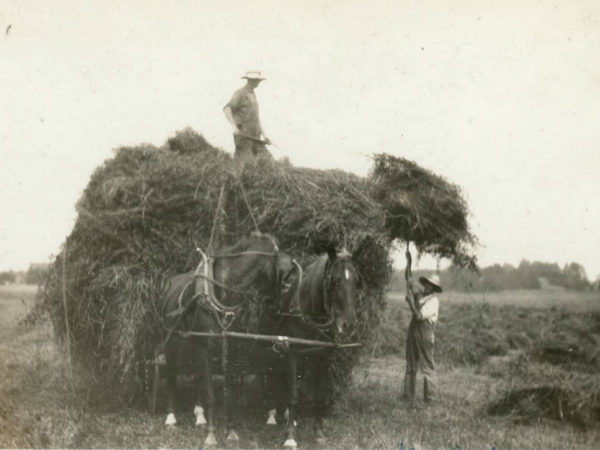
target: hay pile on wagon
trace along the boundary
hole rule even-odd
[[[66,299],[73,358],[78,365],[88,370],[102,383],[116,382],[130,398],[140,383],[138,369],[149,358],[166,335],[159,312],[161,305],[160,292],[169,276],[196,268],[199,261],[196,247],[208,250],[233,243],[257,228],[276,237],[282,250],[304,262],[329,246],[346,247],[351,251],[364,282],[358,310],[358,325],[351,339],[367,342],[378,326],[385,306],[385,289],[391,270],[389,254],[392,239],[385,224],[382,206],[372,198],[372,180],[337,170],[318,170],[294,167],[287,162],[265,161],[246,165],[240,175],[239,164],[227,153],[212,146],[194,131],[187,129],[170,139],[161,147],[146,145],[118,149],[113,157],[96,170],[77,205],[78,219],[50,270],[43,287],[43,295],[59,338],[66,333],[63,295]],[[339,385],[343,385],[356,361],[355,353],[340,352],[331,370]]]

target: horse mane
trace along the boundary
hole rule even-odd
[[[253,231],[250,235],[246,236],[236,243],[222,249],[219,253],[223,254],[230,253],[237,253],[245,251],[249,249],[251,245],[259,241],[265,240],[273,244],[277,249],[278,245],[277,241],[274,237],[267,233],[262,233],[257,231]]]
[[[329,258],[327,254],[324,254],[320,256],[312,263],[307,268],[303,276],[302,291],[302,298],[309,299],[321,299],[323,294],[323,284],[327,265],[329,262]]]

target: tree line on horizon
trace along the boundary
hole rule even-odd
[[[441,282],[444,287],[451,290],[482,292],[521,289],[538,289],[556,287],[581,291],[593,289],[600,289],[600,276],[595,281],[590,282],[583,266],[576,262],[567,263],[562,269],[557,263],[551,263],[535,261],[531,262],[523,259],[516,268],[510,264],[495,264],[481,268],[477,271],[452,266],[439,272]],[[0,284],[13,284],[17,283],[40,284],[48,268],[48,264],[40,263],[34,263],[25,271],[16,271],[10,270],[0,272]],[[404,272],[396,270],[392,278],[390,288],[394,290],[405,290]],[[436,272],[433,270],[416,270],[415,276],[426,276]]]
[[[49,265],[46,263],[32,263],[27,270],[21,270],[13,271],[15,270],[0,271],[0,285],[7,284],[40,284],[48,269]]]
[[[481,268],[475,271],[452,266],[438,272],[442,286],[449,290],[483,292],[522,289],[538,289],[555,287],[580,291],[600,288],[600,277],[593,282],[589,281],[584,267],[576,262],[568,263],[562,268],[556,263],[533,261],[533,262],[523,259],[517,267],[510,264],[495,264]],[[396,271],[392,280],[392,290],[405,290],[404,271]],[[417,270],[415,276],[426,276],[432,274],[436,270]]]

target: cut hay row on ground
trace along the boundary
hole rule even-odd
[[[492,415],[506,416],[513,420],[523,423],[529,423],[542,419],[549,419],[569,422],[582,428],[595,427],[600,421],[600,380],[596,374],[587,374],[570,371],[546,364],[534,364],[525,368],[524,372],[516,379],[512,378],[507,382],[498,398],[488,407],[487,412]]]
[[[389,250],[393,237],[416,238],[414,230],[409,234],[389,234],[396,220],[407,220],[403,215],[385,219],[382,206],[372,198],[373,180],[337,170],[318,170],[295,167],[288,163],[262,160],[242,166],[225,152],[210,145],[199,135],[188,128],[171,139],[163,147],[143,146],[120,149],[95,172],[77,205],[78,218],[61,254],[52,266],[43,287],[43,295],[59,337],[65,335],[63,300],[63,257],[69,321],[72,337],[72,350],[75,362],[91,370],[95,379],[105,380],[107,375],[130,396],[136,383],[136,368],[152,355],[166,333],[159,314],[161,303],[160,293],[168,276],[194,269],[199,261],[196,246],[208,251],[235,242],[257,228],[276,237],[282,250],[305,262],[330,246],[347,247],[351,252],[364,281],[358,312],[358,326],[350,339],[368,343],[373,332],[377,330],[385,304],[384,293],[390,274]],[[455,234],[435,247],[439,234],[417,243],[421,248],[446,256],[464,257],[463,246],[472,242],[466,226],[466,209],[461,198],[454,203],[461,208],[457,213],[465,221],[451,224]],[[356,361],[356,352],[338,352],[332,369],[339,386],[343,385]],[[450,197],[461,193],[431,174],[421,171],[418,178],[425,183],[429,178]],[[421,192],[411,180],[411,198],[427,197],[428,188]],[[438,207],[425,199],[422,206],[430,209]],[[433,232],[432,223],[426,228],[418,236]],[[387,177],[391,180],[404,175],[391,172]],[[405,214],[421,214],[418,207]],[[439,207],[455,207],[446,202]]]

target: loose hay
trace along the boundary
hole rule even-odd
[[[477,240],[468,227],[468,209],[460,188],[411,161],[383,153],[374,156],[374,167],[371,174],[373,183],[372,194],[382,205],[386,213],[386,225],[391,238],[413,241],[420,251],[444,257],[452,258],[457,265],[475,268],[475,260],[472,249]]]
[[[65,335],[61,257],[66,254],[66,292],[74,362],[87,369],[100,384],[113,383],[129,398],[133,398],[142,376],[141,369],[164,338],[165,330],[159,313],[161,304],[160,292],[169,276],[194,269],[198,263],[197,246],[207,251],[231,244],[257,228],[276,236],[281,249],[304,262],[329,246],[347,247],[351,252],[364,281],[357,310],[358,324],[350,339],[368,344],[380,323],[385,304],[385,290],[391,271],[389,252],[393,238],[411,239],[423,250],[464,261],[468,259],[465,245],[474,241],[466,226],[466,207],[458,189],[412,163],[390,157],[376,159],[375,177],[363,178],[338,170],[318,170],[294,167],[288,162],[262,161],[248,164],[243,168],[225,152],[212,146],[190,128],[176,135],[160,148],[149,145],[121,148],[95,172],[77,205],[78,219],[61,252],[51,267],[43,286],[43,296],[59,338]],[[339,351],[331,369],[334,391],[341,392],[359,358],[357,351]],[[402,212],[389,203],[383,189],[385,183],[400,196],[403,191],[411,203]],[[393,213],[385,218],[383,207]],[[398,172],[400,166],[409,168],[404,172]]]
[[[143,146],[121,148],[95,172],[77,205],[78,217],[74,229],[66,241],[66,287],[73,356],[76,363],[90,370],[100,383],[117,382],[131,398],[141,375],[134,369],[151,356],[166,334],[160,316],[160,291],[169,276],[195,268],[199,260],[195,249],[232,244],[258,227],[278,238],[282,250],[302,260],[330,245],[345,246],[353,253],[365,287],[361,293],[357,328],[351,339],[366,342],[373,330],[377,328],[384,305],[384,290],[390,274],[389,239],[385,232],[380,207],[369,198],[367,180],[338,170],[324,171],[292,167],[289,163],[263,161],[246,165],[238,180],[239,166],[227,153],[213,147],[190,129],[173,136],[164,147]],[[62,278],[61,253],[51,268],[42,290],[58,336],[65,335],[64,311],[62,305]],[[339,386],[343,385],[357,356],[341,351],[332,368]],[[223,187],[222,209],[216,208]]]
[[[516,381],[512,380],[506,387],[503,394],[488,407],[488,414],[506,416],[518,422],[532,422],[541,419],[550,419],[562,421],[567,421],[582,427],[593,427],[600,421],[600,382],[596,375],[577,373],[546,365],[537,365]]]

